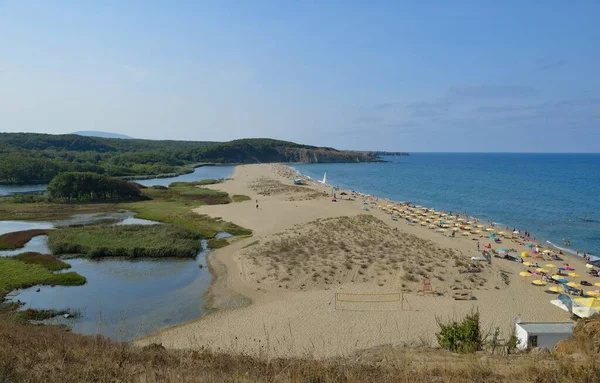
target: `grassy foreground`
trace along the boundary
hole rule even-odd
[[[194,232],[172,225],[165,224],[161,225],[138,225],[104,226],[98,225],[90,226],[65,228],[52,232],[49,237],[49,246],[54,254],[81,254],[92,257],[108,257],[112,256],[135,257],[194,257],[200,249],[200,236]]]
[[[168,350],[157,344],[141,348],[111,341],[101,336],[84,336],[63,331],[56,327],[25,326],[0,320],[0,378],[0,382],[217,382],[314,382],[327,383],[334,382],[361,383],[366,382],[447,383],[470,382],[517,382],[564,383],[596,382],[600,376],[597,352],[581,354],[577,357],[526,354],[505,356],[493,355],[461,355],[434,349],[391,348],[372,359],[359,355],[318,362],[310,358],[271,359],[211,352],[206,350]]]

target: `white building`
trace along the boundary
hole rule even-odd
[[[515,325],[515,335],[517,336],[518,340],[517,348],[523,350],[537,347],[551,349],[561,340],[570,338],[572,336],[573,324],[572,322],[520,322],[518,318]]]

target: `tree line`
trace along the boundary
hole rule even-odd
[[[100,201],[126,199],[141,198],[141,191],[137,184],[120,179],[106,176],[100,174],[89,172],[66,172],[61,173],[54,177],[48,186],[47,190],[49,198],[71,202],[94,201]]]
[[[330,148],[323,148],[270,139],[244,139],[221,143],[186,141],[162,141],[89,137],[74,135],[57,135],[26,133],[0,133],[0,183],[17,184],[47,183],[58,174],[65,172],[92,172],[114,177],[149,176],[189,172],[196,163],[217,163],[230,164],[239,163],[312,161],[343,162],[370,161],[376,158],[367,153],[359,154],[355,152],[341,151]]]

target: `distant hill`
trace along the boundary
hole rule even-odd
[[[318,147],[271,139],[258,138],[237,140],[225,142],[124,139],[84,136],[79,134],[61,135],[26,133],[0,133],[0,183],[9,184],[29,184],[49,182],[56,174],[68,171],[86,171],[118,177],[139,177],[176,175],[192,172],[195,166],[208,163],[221,164],[237,164],[285,162],[314,163],[352,162],[378,162],[382,161],[374,152],[362,151],[347,151],[324,147]]]
[[[134,138],[126,135],[115,133],[106,132],[98,131],[78,131],[73,133],[71,133],[79,136],[94,137],[109,138],[126,139],[130,139]]]

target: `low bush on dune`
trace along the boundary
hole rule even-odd
[[[231,198],[233,202],[242,202],[247,201],[251,199],[249,196],[243,195],[232,195]]]
[[[54,254],[81,254],[92,257],[109,257],[113,256],[134,257],[195,257],[201,247],[200,240],[200,235],[185,229],[173,225],[163,224],[161,225],[132,225],[110,226],[74,227],[56,230],[49,236],[49,245]]]
[[[21,248],[34,237],[42,235],[46,235],[52,230],[44,229],[33,229],[29,230],[19,231],[7,233],[0,236],[0,250],[11,250]]]
[[[436,334],[439,345],[443,348],[453,352],[466,353],[471,353],[479,351],[483,348],[484,342],[483,336],[481,332],[479,316],[479,312],[475,312],[468,315],[460,321],[452,321],[448,323],[443,323],[438,320],[438,324],[440,328],[440,332]]]

